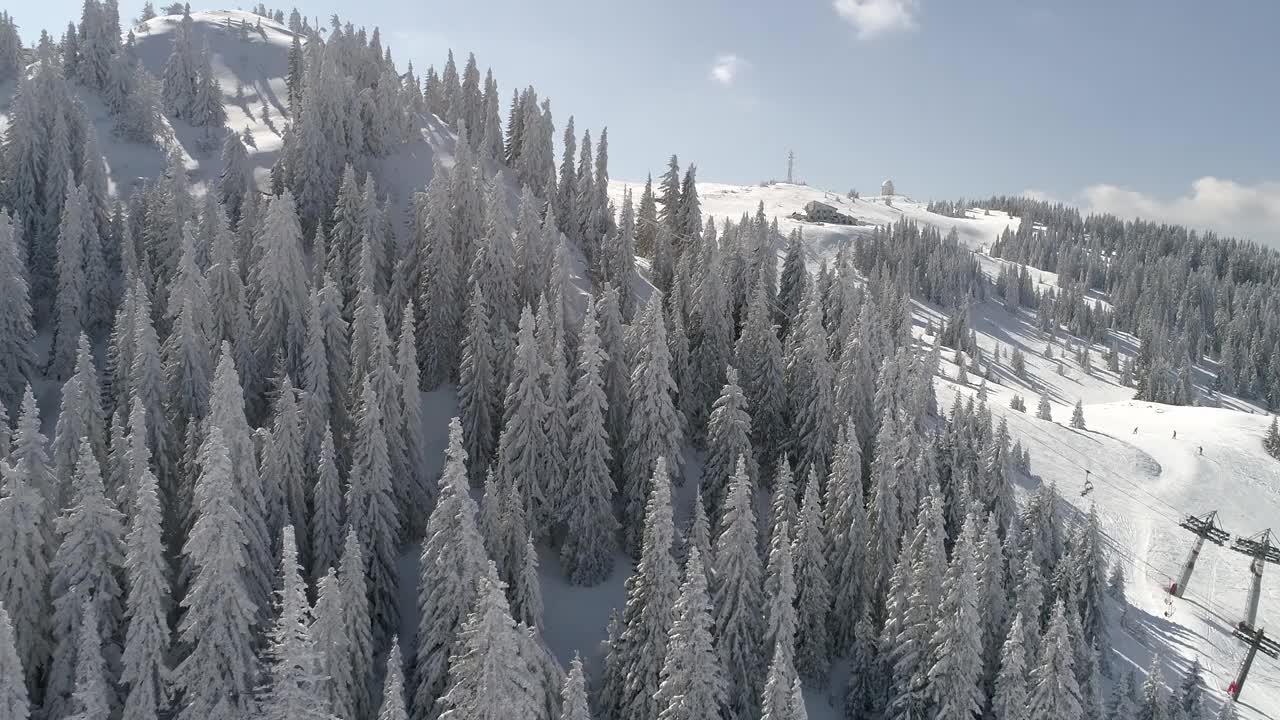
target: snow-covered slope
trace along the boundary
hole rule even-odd
[[[1006,227],[1016,231],[1020,220],[1000,211],[972,211],[967,218],[953,218],[929,212],[924,204],[902,195],[849,198],[845,195],[806,185],[779,183],[746,186],[700,182],[697,186],[703,216],[736,222],[745,214],[754,216],[761,204],[767,217],[778,219],[780,231],[786,236],[794,228],[801,228],[815,261],[832,255],[849,240],[869,233],[875,226],[886,225],[905,219],[937,228],[944,234],[955,228],[962,243],[976,249],[990,244]],[[815,200],[835,207],[837,211],[856,219],[861,224],[854,226],[818,223],[792,219],[791,213],[804,213],[804,205]],[[638,201],[644,182],[610,181],[610,196],[620,206],[623,190],[630,188]]]

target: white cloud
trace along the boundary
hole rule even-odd
[[[834,0],[833,5],[837,13],[857,31],[858,37],[864,39],[891,32],[911,30],[917,27],[916,18],[919,0]]]
[[[712,66],[710,73],[711,78],[721,84],[727,86],[732,84],[748,63],[738,55],[730,53],[718,55]]]
[[[1275,246],[1280,244],[1280,181],[1265,181],[1250,185],[1213,177],[1203,177],[1193,182],[1188,193],[1169,200],[1164,200],[1142,192],[1107,184],[1092,185],[1082,192],[1086,212],[1105,212],[1128,218],[1139,217],[1153,221],[1183,224],[1193,228],[1206,229]]]

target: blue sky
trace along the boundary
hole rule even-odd
[[[611,176],[632,180],[660,170],[671,152],[698,164],[701,180],[748,183],[783,175],[786,150],[796,150],[798,176],[824,188],[871,190],[891,176],[901,192],[920,199],[1032,192],[1092,209],[1148,215],[1280,242],[1280,96],[1275,92],[1280,53],[1272,30],[1280,25],[1280,4],[1253,0],[1075,0],[792,0],[785,2],[710,0],[419,2],[368,0],[356,5],[325,0],[297,5],[305,14],[326,17],[336,10],[356,24],[379,25],[398,60],[441,66],[447,46],[493,68],[505,99],[513,88],[531,84],[552,100],[558,129],[572,113],[579,129],[609,126]],[[40,26],[61,27],[79,12],[79,2],[56,0],[14,10],[27,36]],[[135,15],[140,3],[127,1],[121,13]]]

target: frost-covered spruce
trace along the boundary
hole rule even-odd
[[[606,283],[601,289],[595,303],[595,308],[600,325],[599,330],[601,347],[605,354],[602,376],[607,404],[606,426],[613,455],[610,465],[615,482],[622,477],[625,460],[625,444],[629,426],[630,406],[630,364],[626,353],[623,321],[617,291]]]
[[[471,718],[522,717],[537,717],[537,688],[520,653],[520,631],[511,615],[502,583],[498,580],[496,566],[490,560],[486,573],[480,578],[475,591],[475,602],[459,632],[457,651],[451,661],[448,690],[440,700],[443,711],[440,715],[441,720],[463,720]]]
[[[30,381],[34,366],[31,343],[34,333],[32,322],[28,277],[18,242],[17,229],[8,214],[0,213],[0,402],[11,408],[16,408],[21,400],[24,385]]]
[[[580,655],[576,654],[570,664],[570,670],[566,677],[561,694],[561,705],[562,709],[559,720],[591,720],[591,713],[587,695],[587,684]]]
[[[316,481],[311,494],[311,506],[312,510],[308,527],[311,533],[311,577],[317,581],[330,568],[337,566],[342,540],[343,515],[342,510],[343,497],[336,462],[332,431],[326,426],[320,446],[315,474]]]
[[[1032,672],[1032,687],[1028,700],[1028,714],[1032,718],[1050,717],[1065,720],[1079,720],[1083,717],[1080,702],[1080,692],[1073,669],[1074,664],[1072,642],[1069,636],[1064,605],[1060,598],[1054,605],[1052,615],[1045,632],[1037,665]]]
[[[30,703],[24,669],[15,644],[15,631],[9,614],[3,602],[0,602],[0,715],[13,720],[28,720],[30,712]],[[580,672],[580,662],[578,666]]]
[[[95,457],[100,465],[106,458],[106,432],[97,379],[88,336],[81,334],[75,362],[75,374],[63,385],[57,427],[49,450],[56,475],[53,499],[56,504],[53,509],[67,507],[73,500],[74,478],[80,457],[79,451],[82,440],[87,439]]]
[[[98,637],[115,638],[121,623],[123,592],[117,580],[124,558],[123,516],[106,497],[100,468],[88,439],[82,439],[72,487],[72,502],[59,517],[56,526],[62,540],[52,562],[53,573],[50,590],[53,601],[53,636],[56,642],[45,698],[45,709],[51,716],[62,717],[71,707],[72,682],[77,664],[78,630],[85,621],[83,607],[86,597],[93,603],[99,628]],[[106,661],[114,673],[119,661],[118,652]]]
[[[538,527],[545,527],[544,514],[547,509],[544,494],[546,466],[544,462],[547,441],[544,424],[547,406],[541,380],[543,363],[535,333],[535,324],[533,312],[526,306],[521,314],[517,344],[504,400],[504,426],[498,443],[499,465],[498,486],[517,488],[525,504],[525,516]]]
[[[57,240],[56,273],[57,283],[54,307],[54,334],[48,371],[54,379],[66,379],[71,373],[75,365],[78,339],[88,328],[88,309],[85,302],[86,284],[84,264],[84,228],[82,196],[69,180]]]
[[[660,675],[660,683],[656,696],[659,720],[695,720],[718,717],[726,700],[726,679],[713,645],[713,619],[707,586],[707,577],[697,547],[690,549],[684,571],[685,577],[673,610],[673,621],[667,637],[666,654]]]
[[[427,511],[434,493],[427,475],[429,465],[422,425],[422,401],[419,383],[420,374],[416,353],[416,321],[412,304],[407,304],[404,311],[397,344],[396,363],[400,395],[400,408],[398,432],[406,466],[406,475],[399,484],[406,487],[403,500],[404,515],[401,525],[411,538],[420,537],[427,519]]]
[[[455,418],[450,422],[449,441],[437,503],[428,521],[420,561],[418,608],[420,618],[414,699],[412,704],[414,720],[427,720],[440,714],[437,701],[446,688],[451,657],[454,653],[458,630],[474,602],[480,578],[485,574],[486,555],[476,520],[476,503],[470,496],[467,475],[467,453],[463,446],[462,424]]]
[[[789,521],[783,520],[774,525],[770,542],[764,584],[765,620],[764,647],[773,647],[775,655],[781,652],[787,656],[787,664],[794,673],[795,643],[798,625],[797,613],[794,605],[797,591]]]
[[[617,523],[612,504],[614,486],[610,471],[611,452],[605,419],[608,409],[602,371],[606,359],[597,330],[595,305],[588,303],[579,337],[577,376],[569,406],[569,433],[568,470],[565,480],[564,503],[559,520],[567,527],[560,553],[561,564],[570,583],[581,585],[596,585],[611,574],[616,546]]]
[[[168,620],[173,604],[170,568],[162,535],[162,513],[156,477],[144,463],[137,471],[136,488],[133,494],[129,533],[125,539],[125,567],[128,590],[126,616],[129,621],[122,658],[121,685],[127,689],[122,720],[151,720],[168,707],[171,699],[169,655],[172,644],[172,633]]]
[[[245,552],[241,562],[249,598],[254,608],[265,619],[270,600],[270,544],[265,513],[266,501],[256,459],[256,449],[245,414],[244,396],[232,358],[231,345],[224,340],[211,389],[210,410],[203,433],[207,436],[211,427],[219,428],[232,471],[231,500],[235,505],[238,523],[244,538]]]
[[[423,332],[419,333],[419,361],[422,367],[424,384],[428,389],[457,376],[460,357],[458,347],[462,338],[466,272],[459,254],[452,221],[449,175],[438,163],[426,191],[426,216],[420,220],[423,246],[418,249],[423,261],[418,292],[421,307],[424,313]]]
[[[324,341],[329,377],[332,428],[340,457],[344,456],[346,439],[350,434],[349,400],[352,389],[349,383],[351,373],[350,350],[348,338],[348,324],[342,315],[341,294],[335,282],[326,275],[324,286],[319,292],[321,323],[324,329]]]
[[[1073,410],[1073,413],[1070,422],[1070,427],[1079,430],[1085,430],[1086,426],[1083,412],[1082,401],[1078,400]]]
[[[781,451],[782,440],[785,436],[786,396],[781,345],[777,337],[767,291],[763,284],[758,284],[748,305],[746,319],[735,348],[736,366],[740,372],[741,383],[751,415],[751,440],[757,464],[769,472]]]
[[[324,432],[332,429],[332,389],[329,382],[328,357],[325,346],[325,329],[322,323],[320,289],[316,288],[310,293],[302,367],[300,421],[303,434],[303,449],[305,457],[312,463],[308,478],[314,482],[314,461],[319,451]]]
[[[787,377],[797,475],[804,478],[812,467],[823,477],[827,473],[835,438],[834,393],[833,389],[834,373],[829,360],[825,329],[822,324],[821,299],[813,292],[795,330],[796,337],[787,361]]]
[[[991,709],[994,720],[1028,720],[1027,698],[1028,694],[1027,682],[1026,653],[1024,642],[1025,633],[1021,614],[1017,614],[1010,625],[1008,635],[1000,651],[999,670],[995,683]]]
[[[801,697],[795,691],[798,686],[799,678],[793,665],[792,653],[782,645],[776,645],[772,654],[772,658],[764,685],[761,698],[762,720],[803,720],[807,717]]]
[[[14,437],[11,464],[0,468],[0,605],[5,608],[12,623],[10,641],[28,681],[36,680],[48,661],[51,648],[45,631],[48,626],[46,589],[50,578],[49,554],[52,550],[52,528],[48,527],[47,486],[52,478],[45,450],[45,439],[39,430],[39,416],[34,396],[29,386],[25,391]]]
[[[279,355],[286,367],[292,370],[300,366],[305,334],[305,320],[307,309],[307,279],[303,255],[302,232],[292,194],[287,190],[270,201],[260,236],[261,254],[252,270],[251,283],[254,300],[252,314],[254,320],[253,339],[259,368],[276,367],[275,355]]]
[[[674,616],[674,607],[679,591],[679,572],[672,554],[674,535],[671,502],[671,484],[664,457],[656,460],[645,516],[641,557],[634,573],[625,583],[626,595],[619,646],[610,661],[622,670],[623,683],[612,716],[622,720],[642,720],[656,717],[659,710],[655,694],[659,688],[661,667],[666,656],[668,635]]]
[[[489,315],[484,297],[479,287],[475,285],[467,312],[467,332],[463,341],[459,388],[459,410],[466,451],[470,460],[470,480],[474,482],[483,478],[496,448],[498,438],[495,430],[500,410],[501,390],[497,387],[494,366],[498,361],[489,331]]]
[[[269,529],[276,536],[286,524],[293,527],[298,554],[304,566],[308,566],[310,555],[310,536],[308,528],[308,503],[303,455],[304,451],[300,414],[295,392],[288,376],[282,376],[276,395],[275,416],[267,443],[263,449],[261,466],[264,481],[273,487],[271,496],[278,499],[279,505],[274,507]]]
[[[382,697],[377,720],[408,720],[408,712],[406,707],[405,694],[403,661],[398,636],[392,639],[391,649],[388,654],[386,662],[386,670],[382,693]]]
[[[317,649],[311,633],[312,609],[307,599],[307,586],[298,557],[298,551],[293,527],[286,525],[282,530],[280,562],[275,618],[267,637],[263,687],[259,692],[259,716],[265,720],[327,720],[331,717],[326,695],[322,690],[327,680],[322,674],[321,652]]]
[[[538,575],[538,555],[531,534],[528,534],[521,559],[519,571],[516,575],[512,595],[513,612],[517,621],[526,627],[536,629],[542,627],[543,605],[540,582]]]
[[[197,513],[184,553],[192,570],[192,582],[181,604],[186,613],[179,627],[180,639],[192,649],[174,671],[174,688],[181,693],[182,703],[176,716],[181,720],[233,720],[251,715],[256,711],[253,693],[259,679],[252,632],[259,613],[246,580],[247,551],[250,547],[238,507],[234,461],[219,425],[210,424],[200,450],[200,474],[195,493]]]
[[[140,280],[135,287],[135,315],[132,323],[134,336],[128,385],[130,396],[121,399],[132,405],[135,397],[145,411],[145,440],[157,472],[157,479],[161,484],[162,501],[172,503],[175,492],[175,468],[178,451],[177,444],[182,438],[175,438],[167,405],[166,377],[158,339],[151,317],[151,305]],[[170,512],[177,512],[179,508],[171,508]]]
[[[717,241],[711,240],[706,243],[706,254],[702,262],[702,275],[694,296],[695,315],[691,322],[695,340],[691,360],[694,382],[691,388],[681,388],[682,392],[691,392],[694,416],[690,418],[691,432],[695,439],[702,439],[708,416],[717,394],[725,383],[726,368],[732,359],[734,340],[734,329],[729,297],[724,283],[722,257]]]
[[[564,479],[568,465],[567,454],[569,450],[568,426],[569,382],[564,345],[565,333],[562,301],[557,294],[549,305],[544,295],[536,320],[538,341],[543,362],[545,412],[543,417],[544,449],[542,455],[541,490],[544,501],[544,521],[554,522],[561,515],[561,509],[568,501]]]
[[[67,717],[71,720],[91,720],[110,716],[114,703],[114,694],[103,653],[103,647],[97,615],[97,606],[91,597],[83,594],[82,621],[76,630],[77,642],[74,690],[70,704],[71,712]]]
[[[828,476],[824,501],[824,531],[827,542],[826,555],[829,573],[832,605],[828,628],[836,649],[848,647],[854,640],[855,628],[866,596],[865,577],[866,515],[862,478],[862,456],[856,430],[851,421],[841,429],[840,439],[835,448],[830,476]]]
[[[232,219],[238,219],[240,211],[240,204],[251,181],[251,170],[245,146],[238,133],[228,130],[222,149],[222,171],[217,184],[218,197]]]
[[[257,395],[259,384],[257,359],[253,347],[252,327],[248,307],[249,297],[242,278],[243,268],[238,257],[235,235],[229,232],[218,232],[210,251],[211,264],[205,273],[212,324],[209,331],[211,350],[215,350],[223,342],[230,342],[234,350],[236,365],[250,396]]]
[[[830,636],[828,618],[831,606],[831,590],[828,578],[827,540],[823,528],[823,509],[819,498],[818,479],[816,471],[811,470],[805,489],[792,551],[795,560],[797,629],[796,634],[796,669],[802,676],[819,680],[825,677],[831,662]]]
[[[981,713],[986,701],[981,685],[983,649],[974,577],[973,557],[977,519],[974,513],[970,513],[953,548],[953,555],[943,587],[942,604],[938,611],[938,623],[932,639],[928,675],[928,692],[938,720],[969,720]]]
[[[389,639],[398,622],[397,568],[399,528],[399,516],[395,501],[386,433],[382,421],[382,412],[369,375],[365,380],[352,445],[353,455],[346,496],[347,524],[356,532],[365,557],[365,569],[368,579],[371,615],[374,625],[375,645],[381,645]]]
[[[748,403],[742,389],[738,384],[738,371],[730,366],[726,371],[726,381],[712,407],[707,434],[707,457],[704,463],[701,485],[702,495],[712,515],[718,518],[730,478],[739,459],[745,459],[748,475],[754,482],[757,477],[757,469],[751,444],[752,418],[748,411]]]
[[[719,534],[715,541],[712,595],[714,602],[716,647],[728,681],[727,710],[735,718],[742,720],[753,717],[761,688],[761,675],[764,669],[760,661],[763,627],[761,583],[762,572],[753,502],[754,484],[747,473],[744,458],[739,458],[737,468],[730,480],[728,493],[718,524]]]
[[[621,484],[625,546],[634,555],[642,551],[644,506],[650,490],[649,482],[658,458],[668,458],[662,473],[679,480],[683,445],[681,424],[673,403],[674,384],[669,369],[670,356],[667,345],[661,298],[655,292],[638,323],[638,347],[631,376],[629,426],[626,438],[623,480]]]

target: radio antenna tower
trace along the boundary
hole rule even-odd
[[[793,150],[789,150],[787,157],[787,169],[786,182],[792,185],[794,181],[793,174],[794,159],[795,155]]]

